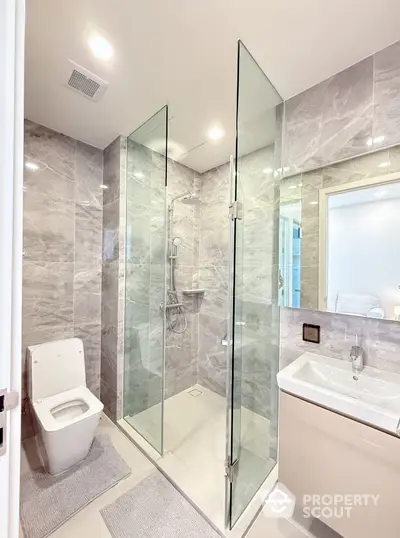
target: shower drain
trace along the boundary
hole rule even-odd
[[[201,395],[202,393],[203,392],[197,389],[193,389],[188,392],[191,396],[196,397]]]

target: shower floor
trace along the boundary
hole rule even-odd
[[[134,416],[127,416],[119,423],[135,441],[139,442],[157,464],[218,528],[224,529],[225,491],[224,465],[226,446],[226,399],[200,385],[196,385],[167,399],[164,404],[164,456],[162,457],[142,443],[136,433],[129,432],[127,423],[140,433],[146,432],[147,439],[155,441],[160,434],[160,405],[155,406]],[[242,407],[241,420],[241,481],[235,488],[235,497],[236,505],[240,504],[241,495],[247,500],[251,494],[255,494],[260,485],[260,480],[268,474],[276,463],[269,457],[269,420]]]

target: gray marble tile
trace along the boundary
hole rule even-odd
[[[288,175],[319,167],[338,160],[348,158],[369,151],[368,142],[372,136],[373,104],[373,58],[369,57],[308,90],[290,99],[286,104],[286,109],[284,143],[284,164],[285,174]]]
[[[76,141],[73,139],[25,119],[24,132],[25,132],[24,147],[24,151],[27,157],[39,161],[40,165],[45,165],[56,173],[60,175],[66,176],[73,180],[75,176],[74,171],[74,164]]]
[[[398,358],[398,352],[400,340],[400,323],[386,320],[376,320],[345,315],[304,310],[281,308],[281,340],[280,365],[281,369],[307,351],[317,353],[341,360],[349,360],[349,353],[357,335],[364,350],[364,357],[367,365],[398,373],[400,372],[400,362]],[[321,341],[319,345],[302,341],[302,323],[309,323],[321,325]]]
[[[81,324],[96,323],[97,328],[100,329],[101,319],[101,293],[96,293],[81,292],[74,294],[74,323],[77,328]]]
[[[120,186],[121,164],[121,138],[119,137],[110,144],[103,152],[103,184],[108,188],[103,190],[103,204],[106,205],[110,204],[120,198]]]
[[[103,264],[102,271],[102,325],[107,327],[110,326],[118,326],[118,314],[117,310],[118,298],[118,261]]]
[[[200,234],[200,266],[213,264],[218,266],[227,265],[229,259],[228,254],[229,232],[229,223],[226,209],[222,211],[222,215],[226,216],[221,218],[221,214],[220,208],[211,206],[207,208],[202,208],[202,215],[201,213],[202,224]]]
[[[328,166],[321,170],[323,177],[323,187],[325,188],[342,185],[346,183],[383,175],[391,171],[391,166],[387,167],[381,167],[382,163],[391,163],[390,159],[389,150],[381,150],[370,154],[345,161],[334,165]]]
[[[73,336],[73,263],[60,263],[24,261],[23,268],[23,339],[25,346],[31,345]]]
[[[101,288],[102,270],[101,263],[96,264],[75,261],[74,272],[74,293],[78,294],[81,293],[86,293],[99,294],[101,297]]]
[[[228,270],[227,266],[213,266],[201,267],[199,271],[199,287],[205,290],[204,298],[201,307],[201,313],[209,315],[221,320],[221,322],[226,319],[228,306]]]
[[[23,224],[24,230],[24,244],[25,258],[32,261],[65,262],[73,261],[74,257],[74,206],[73,199],[61,198],[53,198],[39,193],[38,190],[32,192],[28,190],[24,195],[24,220]]]
[[[69,176],[61,174],[50,168],[47,164],[30,158],[25,153],[25,161],[36,165],[39,169],[35,170],[25,167],[24,170],[24,184],[25,198],[31,196],[34,198],[41,197],[45,197],[50,201],[57,201],[62,200],[71,202],[74,201],[74,197],[75,179]]]
[[[225,335],[226,327],[226,323],[218,318],[208,315],[200,313],[199,322],[199,344],[198,367],[198,382],[207,388],[216,392],[224,396],[226,392],[227,348],[221,345],[221,340]]]
[[[374,75],[374,108],[373,131],[373,140],[380,139],[378,138],[384,136],[383,144],[388,146],[400,143],[400,41],[390,46],[375,54],[374,59],[375,72]]]
[[[91,206],[76,204],[75,207],[75,261],[80,262],[90,262],[95,267],[99,265],[102,255],[102,222],[103,218],[101,209],[96,206]]]
[[[103,205],[103,238],[102,242],[103,256],[103,263],[109,263],[118,260],[120,255],[120,225],[119,227],[120,215],[119,211],[120,207],[120,203],[118,199],[116,201]]]
[[[86,378],[86,382],[89,389],[98,397],[100,396],[100,382],[101,360],[101,339],[100,318],[93,318],[92,320],[86,319],[86,321],[75,319],[74,335],[82,340],[84,345]]]
[[[103,190],[108,190],[102,188],[103,182],[103,156],[102,151],[98,149],[78,141],[77,140],[75,151],[75,201],[79,204],[90,205],[96,207],[101,211],[103,200]]]

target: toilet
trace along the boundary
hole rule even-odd
[[[47,471],[53,475],[57,475],[85,458],[90,450],[104,405],[90,392],[86,385],[85,364],[83,342],[77,337],[63,340],[45,343],[28,347],[29,386],[28,390],[39,431],[41,453]]]

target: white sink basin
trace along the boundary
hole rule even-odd
[[[352,365],[350,361],[340,360],[310,353],[305,353],[277,374],[278,385],[281,390],[292,394],[378,428],[400,436],[400,375],[381,371],[370,367],[365,367],[361,373],[357,374],[352,371]]]

